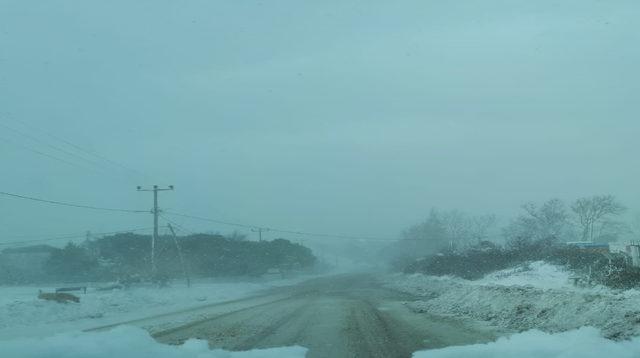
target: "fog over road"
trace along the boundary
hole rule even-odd
[[[257,348],[298,345],[309,348],[308,357],[409,357],[416,350],[489,341],[495,338],[494,334],[478,327],[456,320],[411,312],[404,303],[415,298],[383,288],[373,274],[346,274],[336,276],[313,279],[297,285],[276,289],[262,296],[215,305],[200,310],[200,319],[168,329],[153,332],[153,336],[162,343],[179,344],[190,338],[207,339],[212,347],[230,350],[245,350]]]

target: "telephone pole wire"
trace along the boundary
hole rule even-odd
[[[163,191],[170,191],[174,190],[174,186],[170,185],[165,188],[161,188],[157,185],[153,185],[152,189],[144,189],[140,186],[136,187],[138,191],[149,191],[153,192],[154,201],[154,205],[152,211],[154,218],[154,227],[151,245],[151,265],[152,275],[155,275],[157,273],[157,269],[155,259],[155,250],[156,242],[158,238],[158,218],[160,211],[158,205],[158,192]]]

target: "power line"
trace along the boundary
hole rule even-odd
[[[48,131],[41,128],[37,126],[18,119],[13,119],[23,125],[23,126],[35,129],[60,142],[80,152],[87,154],[103,161],[107,163],[129,172],[136,175],[148,178],[146,174],[139,171],[140,170],[133,169],[98,153],[94,150],[85,149],[81,146],[70,141],[53,134]]]
[[[177,213],[168,211],[164,211],[164,213],[171,215],[187,218],[198,220],[211,222],[225,225],[245,228],[250,229],[254,229],[258,227],[259,226],[230,222],[207,218],[191,215]]]
[[[158,215],[161,217],[170,224],[171,224],[175,227],[176,227],[180,230],[185,232],[188,234],[195,235],[195,231],[188,229],[182,225],[177,223],[176,222],[171,220],[161,213],[161,214]]]
[[[77,204],[70,203],[50,200],[33,197],[21,195],[5,192],[0,191],[0,195],[3,195],[16,198],[57,205],[71,207],[87,209],[96,210],[116,212],[141,213],[149,213],[149,210],[135,210],[112,208],[108,208]]]
[[[98,165],[98,163],[73,153],[54,145],[45,142],[34,136],[25,133],[8,126],[0,123],[0,126],[9,130],[21,136],[39,144],[43,145],[70,157],[77,158],[82,160],[93,165]],[[91,167],[87,167],[84,169],[91,169]]]
[[[55,156],[24,145],[15,142],[2,137],[0,137],[0,140],[15,146],[22,149],[29,151],[56,161],[61,162],[74,167],[84,170],[88,169],[85,167],[61,158]]]
[[[326,233],[317,233],[302,231],[298,231],[282,229],[253,225],[231,222],[197,216],[178,213],[165,211],[164,213],[170,215],[215,223],[232,226],[253,229],[261,229],[264,231],[268,230],[274,232],[306,236],[325,237],[356,240],[377,241],[397,241],[397,239],[384,238],[361,236],[355,236]]]
[[[40,242],[45,242],[65,239],[86,238],[86,233],[82,234],[74,235],[74,234],[62,236],[43,239],[30,240],[7,242],[0,242],[0,246],[22,244]],[[153,229],[150,227],[145,228],[139,228],[135,229],[123,230],[108,232],[97,233],[93,233],[93,235],[101,235],[101,236],[117,234],[124,233],[136,232],[149,230]]]
[[[361,240],[368,241],[398,241],[397,239],[383,238],[375,237],[359,236],[343,235],[339,234],[321,233],[317,233],[300,231],[296,231],[270,228],[271,231],[306,236],[327,237],[343,239]]]

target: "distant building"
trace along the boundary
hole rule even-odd
[[[57,249],[51,246],[45,245],[35,245],[26,247],[6,249],[0,252],[0,275],[5,277],[0,277],[0,281],[15,282],[30,282],[35,281],[47,274],[43,266],[51,255]]]
[[[640,242],[629,242],[627,243],[618,243],[612,244],[611,251],[613,252],[626,254],[629,257],[631,265],[636,267],[640,267]]]
[[[632,261],[632,265],[636,267],[640,267],[640,244],[635,243],[637,244],[631,244],[627,246],[627,249]]]

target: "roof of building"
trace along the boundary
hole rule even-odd
[[[56,248],[48,245],[33,245],[31,246],[22,247],[16,248],[9,248],[2,250],[2,253],[5,254],[40,253],[50,253],[53,251],[57,250]]]

